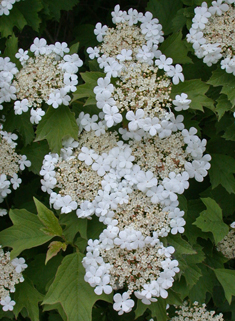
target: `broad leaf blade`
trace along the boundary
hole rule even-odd
[[[3,247],[7,246],[12,248],[11,254],[11,258],[18,256],[23,250],[32,248],[38,246],[47,242],[52,238],[52,236],[45,235],[41,230],[42,227],[43,229],[43,225],[35,214],[29,212],[23,209],[23,210],[14,209],[10,211],[9,215],[14,225],[0,232],[0,243]]]
[[[190,105],[190,109],[194,109],[203,111],[203,107],[206,107],[214,111],[214,109],[213,100],[209,98],[205,95],[209,88],[209,85],[198,79],[192,79],[194,80],[190,80],[182,82],[175,86],[173,86],[171,96],[174,100],[175,96],[176,95],[182,93],[186,93],[191,101]]]
[[[14,313],[16,317],[16,318],[23,308],[26,308],[30,320],[34,321],[38,321],[39,319],[39,310],[38,303],[42,301],[43,299],[43,295],[37,291],[35,287],[33,285],[27,277],[23,282],[16,285],[16,292],[14,296],[14,300],[16,301],[16,304],[14,308]]]
[[[62,139],[66,137],[71,137],[77,140],[78,134],[78,127],[74,115],[67,106],[60,106],[56,109],[52,108],[54,107],[49,107],[45,115],[44,115],[37,128],[36,135],[36,141],[40,141],[46,139],[52,152],[55,152],[59,154],[62,147]]]
[[[67,321],[91,321],[92,315],[92,308],[94,304],[97,300],[105,300],[110,302],[110,298],[106,295],[97,296],[94,292],[93,288],[89,284],[84,281],[84,269],[81,262],[83,258],[83,255],[79,253],[75,253],[66,256],[63,260],[62,263],[58,269],[54,280],[47,293],[43,302],[43,304],[52,304],[60,303],[63,309],[67,316]]]
[[[235,271],[226,269],[215,269],[214,271],[216,275],[217,278],[221,284],[224,290],[226,298],[230,305],[232,298],[232,296],[235,296]]]
[[[215,244],[218,244],[224,237],[228,233],[229,229],[228,225],[223,222],[222,210],[221,209],[217,203],[212,199],[208,197],[209,198],[203,198],[201,199],[205,205],[207,209],[201,213],[194,224],[198,227],[204,232],[210,232],[214,235]]]
[[[44,205],[35,198],[34,197],[34,201],[37,209],[39,221],[40,220],[46,228],[49,234],[49,235],[56,236],[61,236],[62,234],[62,227],[61,227],[57,218],[51,210],[50,210]]]
[[[209,174],[211,182],[212,188],[216,187],[220,184],[226,189],[228,193],[235,193],[235,180],[234,176],[235,170],[235,165],[234,158],[231,157],[227,155],[219,154],[212,154],[211,167]]]

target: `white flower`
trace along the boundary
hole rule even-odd
[[[128,111],[126,115],[126,119],[130,121],[130,124],[129,122],[128,127],[130,131],[134,131],[138,129],[138,127],[140,127],[143,122],[144,112],[142,109],[138,109],[135,115],[133,111]]]
[[[164,69],[164,71],[169,71],[173,61],[172,58],[166,58],[166,56],[164,55],[162,55],[159,57],[160,58],[155,60],[155,63],[160,69]]]
[[[188,98],[188,95],[184,93],[180,94],[182,95],[177,95],[175,96],[175,100],[173,100],[173,104],[177,107],[174,107],[176,111],[187,110],[189,107],[190,102],[191,104],[191,100],[186,98]]]
[[[102,157],[106,155],[101,155],[103,156],[99,156],[92,165],[92,169],[96,171],[99,176],[104,176],[105,172],[108,171],[109,171],[110,167],[107,163],[106,160],[107,157],[103,158],[105,157]]]
[[[107,91],[110,93],[112,93],[114,89],[113,83],[112,85],[110,82],[110,78],[108,77],[104,77],[106,78],[99,78],[97,81],[98,86],[96,86],[93,90],[96,95],[98,94],[102,94]]]
[[[21,257],[22,258],[16,258],[11,261],[11,264],[14,266],[17,273],[20,273],[25,270],[28,266],[29,265],[25,264],[25,259]]]
[[[223,0],[219,0],[215,1],[212,1],[212,5],[213,6],[209,7],[208,11],[212,14],[218,14],[216,15],[221,16],[223,12],[225,12],[229,10],[229,6],[227,4],[223,3],[225,1]]]
[[[22,65],[27,61],[29,57],[28,54],[28,50],[24,51],[21,47],[18,51],[18,53],[16,53],[15,57],[20,61]]]
[[[153,62],[154,55],[153,52],[151,52],[149,47],[145,45],[143,45],[141,49],[139,49],[137,54],[136,57],[140,62],[145,62],[151,65]]]
[[[121,62],[128,60],[132,60],[132,50],[130,50],[122,49],[121,52],[121,54],[118,54],[116,58]]]
[[[18,179],[18,175],[15,173],[14,172],[13,176],[10,181],[11,181],[13,188],[14,189],[16,190],[18,188],[22,181],[19,177]]]
[[[17,115],[21,115],[23,111],[24,112],[27,112],[29,107],[28,104],[28,99],[24,99],[21,101],[15,101],[14,106],[15,114]]]
[[[27,161],[27,157],[24,155],[22,155],[21,159],[19,161],[20,169],[23,170],[26,168],[24,167],[30,167],[31,165],[31,163],[28,159]]]
[[[6,297],[0,301],[0,304],[4,307],[2,308],[4,312],[8,311],[12,311],[14,306],[16,303],[15,301],[11,300],[10,296],[8,296]]]
[[[183,70],[181,65],[177,64],[176,64],[175,68],[174,66],[170,66],[170,70],[166,72],[169,77],[172,77],[172,81],[175,85],[179,84],[179,81],[184,81],[184,76],[182,72],[182,70]]]
[[[81,161],[83,161],[87,164],[85,165],[90,165],[94,162],[92,161],[95,160],[99,157],[94,151],[95,150],[89,149],[86,147],[82,147],[81,149],[81,153],[79,153],[78,158]]]
[[[98,23],[97,23],[94,30],[94,33],[97,37],[97,39],[100,43],[103,39],[104,34],[105,36],[107,29],[108,31],[108,27],[106,25],[102,26],[100,22]]]
[[[62,104],[62,100],[60,92],[57,88],[56,90],[49,95],[49,98],[47,102],[48,105],[52,105],[53,108],[57,108]]]
[[[107,104],[105,104],[103,108],[103,112],[105,113],[105,118],[107,127],[109,128],[113,126],[113,125],[121,122],[122,120],[122,116],[119,112],[118,108],[116,106],[112,106],[112,107]]]
[[[108,275],[104,275],[102,278],[100,283],[99,283],[94,290],[94,291],[97,295],[101,295],[104,291],[105,294],[110,294],[112,292],[112,288],[109,284],[110,280],[110,276]]]
[[[71,212],[72,211],[77,209],[77,202],[71,200],[73,199],[68,195],[65,196],[60,198],[57,203],[59,202],[61,209],[61,214],[64,213],[66,214]]]
[[[0,217],[7,215],[7,210],[5,209],[0,209]]]
[[[99,56],[99,49],[97,47],[91,48],[93,47],[88,47],[87,50],[88,55],[89,53],[89,58],[91,59],[98,58]]]
[[[37,108],[36,110],[32,109],[30,111],[31,116],[30,118],[30,122],[33,124],[37,124],[41,121],[42,117],[46,114],[45,113],[41,108]]]
[[[37,36],[34,40],[33,44],[30,47],[30,51],[34,53],[35,56],[38,56],[40,54],[42,55],[46,53],[46,47],[47,43],[45,39],[43,38],[39,39]]]
[[[70,51],[66,42],[61,42],[63,43],[57,42],[54,45],[53,50],[56,54],[62,57],[63,57],[65,53],[69,53],[69,51]]]
[[[113,309],[119,312],[117,313],[120,315],[121,315],[125,312],[127,313],[131,311],[134,306],[134,301],[131,299],[129,299],[129,294],[126,292],[125,291],[122,295],[118,293],[114,295],[113,299],[114,299]]]

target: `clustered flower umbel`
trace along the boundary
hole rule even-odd
[[[116,72],[121,65],[120,73],[114,74],[105,66],[107,77],[98,79],[98,85],[93,89],[97,99],[97,107],[103,111],[98,116],[81,113],[77,120],[80,130],[80,135],[77,142],[70,138],[63,142],[61,154],[49,154],[45,156],[40,174],[42,175],[42,190],[49,193],[51,206],[65,214],[75,210],[78,218],[91,218],[94,214],[107,226],[96,240],[89,240],[83,264],[86,270],[85,279],[93,288],[97,295],[122,290],[114,295],[114,308],[120,314],[131,311],[135,303],[129,296],[133,294],[146,305],[156,301],[158,297],[166,298],[168,289],[173,285],[175,274],[179,272],[178,263],[173,256],[175,249],[171,246],[165,247],[160,239],[170,234],[184,233],[184,212],[178,208],[178,194],[182,194],[189,186],[189,177],[202,182],[210,166],[210,155],[204,155],[206,140],[202,140],[196,135],[197,130],[193,127],[188,130],[184,129],[182,114],[176,116],[169,110],[173,103],[176,111],[187,110],[191,101],[185,93],[176,96],[172,102],[170,96],[172,83],[167,75],[158,77],[157,68],[162,69],[166,72],[171,70],[172,61],[160,54],[155,67],[151,61],[138,58],[124,59],[114,62]],[[119,55],[132,56],[129,50],[134,47],[136,58],[139,53],[138,41],[157,49],[154,37],[146,39],[141,32],[141,28],[133,25],[130,15],[137,15],[136,11],[129,10],[128,14],[121,12],[118,5],[112,15],[121,19],[116,29],[110,29],[110,37],[108,29],[98,25],[95,32],[100,40],[104,35],[104,44],[97,50],[110,59]],[[119,128],[119,133],[124,141],[120,141],[116,132],[109,132],[107,129],[123,121],[121,113],[126,113],[126,118],[129,122],[128,129]],[[146,13],[146,28],[153,29],[155,34],[161,29],[150,13]],[[115,87],[111,82],[111,77],[119,76]],[[120,43],[128,43],[127,47],[114,47]],[[116,39],[111,42],[111,34]],[[135,41],[130,37],[134,33]],[[91,55],[95,49],[89,49]],[[124,15],[128,19],[123,21]],[[173,83],[178,81],[173,79]]]
[[[177,84],[184,79],[182,68],[179,64],[172,66],[173,60],[162,54],[158,47],[159,43],[164,41],[162,27],[157,19],[148,11],[144,15],[133,9],[129,9],[128,12],[120,10],[120,6],[116,5],[112,14],[114,24],[116,24],[116,28],[109,28],[98,23],[94,31],[98,41],[101,42],[101,46],[93,48],[89,47],[87,50],[91,59],[97,58],[100,68],[104,68],[107,77],[98,79],[97,85],[94,89],[98,108],[104,112],[106,121],[108,128],[121,122],[124,116],[129,123],[128,126],[131,131],[139,128],[149,131],[149,128],[158,123],[158,129],[155,134],[161,132],[162,126],[162,121],[166,121],[170,124],[169,116],[174,103],[170,97],[173,84]],[[177,101],[176,105],[183,100],[184,109],[189,108],[190,100],[187,99],[187,95],[183,94]],[[117,78],[114,86],[111,82],[111,77]]]
[[[16,303],[15,301],[11,299],[10,293],[14,293],[15,291],[15,285],[19,283],[24,281],[24,279],[22,273],[27,267],[27,264],[25,264],[25,259],[21,257],[22,258],[16,258],[12,260],[10,258],[10,253],[9,251],[4,253],[0,245],[0,303],[2,306],[3,311],[12,311]]]
[[[230,226],[231,228],[227,235],[223,238],[223,240],[218,243],[217,246],[217,250],[221,252],[226,258],[230,259],[234,259],[235,257],[235,222],[234,222],[230,224]]]
[[[132,293],[146,304],[156,301],[158,297],[167,298],[167,291],[173,284],[175,274],[179,271],[177,261],[173,259],[174,248],[170,246],[165,248],[158,237],[165,237],[170,233],[175,234],[184,232],[185,221],[183,218],[184,212],[178,208],[177,194],[182,194],[189,185],[189,177],[195,177],[197,181],[202,181],[210,166],[210,155],[203,155],[207,141],[198,139],[196,128],[184,129],[181,117],[174,121],[175,127],[172,135],[153,136],[139,129],[138,134],[124,129],[120,129],[123,138],[127,142],[119,141],[117,133],[109,132],[102,112],[99,116],[81,113],[77,120],[80,130],[80,135],[77,142],[71,138],[64,141],[60,156],[56,154],[49,154],[45,156],[40,173],[43,177],[42,182],[42,190],[50,194],[50,204],[56,209],[65,214],[75,210],[79,218],[90,218],[94,213],[107,227],[100,235],[98,240],[89,240],[87,250],[83,263],[86,270],[85,279],[94,288],[96,294],[109,293],[120,288],[127,288],[127,292],[114,294],[114,307],[120,314],[130,311],[135,302],[129,297]]]
[[[234,39],[235,13],[234,0],[219,0],[215,1],[212,1],[212,6],[208,7],[206,2],[203,2],[201,6],[194,9],[195,15],[192,21],[192,25],[187,36],[187,41],[193,44],[193,48],[197,57],[199,58],[203,58],[203,62],[210,66],[217,63],[220,59],[221,68],[225,70],[228,73],[235,75],[235,43]]]
[[[0,71],[7,69],[8,73],[4,73],[0,74],[0,102],[15,100],[14,109],[16,115],[20,115],[30,109],[30,120],[32,124],[38,124],[46,112],[42,109],[44,103],[57,109],[61,105],[69,105],[71,98],[67,93],[74,92],[78,83],[78,78],[76,74],[83,63],[77,54],[68,55],[69,49],[65,42],[61,43],[57,42],[48,46],[45,38],[35,38],[33,43],[30,47],[30,52],[27,50],[20,49],[16,55],[22,66],[19,72],[6,58],[2,63],[3,66]]]
[[[26,155],[20,155],[15,152],[15,148],[18,144],[14,141],[19,137],[15,134],[6,132],[2,130],[2,125],[0,125],[0,184],[0,203],[2,203],[7,196],[7,195],[11,193],[11,186],[15,191],[19,187],[22,181],[18,176],[18,173],[26,168],[31,166],[31,162],[27,159]],[[7,214],[6,210],[0,209],[0,216]]]
[[[21,0],[0,0],[0,16],[3,15],[9,15],[11,9],[12,9],[15,2],[19,2]]]
[[[215,311],[210,311],[206,310],[206,304],[199,305],[199,304],[196,300],[191,307],[189,304],[186,300],[182,306],[177,307],[176,314],[178,315],[170,319],[170,321],[186,321],[190,320],[195,321],[201,320],[212,321],[224,321],[223,314],[221,313],[217,315],[215,315]]]

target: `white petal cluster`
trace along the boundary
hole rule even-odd
[[[173,65],[173,59],[165,57],[158,49],[158,44],[164,41],[161,23],[157,19],[153,17],[152,13],[148,12],[144,15],[131,8],[128,12],[120,10],[120,6],[116,5],[112,14],[112,20],[116,24],[116,28],[109,28],[98,23],[94,31],[97,36],[97,40],[101,43],[99,47],[88,48],[87,51],[91,59],[97,58],[100,68],[104,68],[106,75],[104,82],[111,84],[111,77],[117,78],[115,86],[111,86],[106,90],[102,90],[102,79],[98,79],[98,85],[94,90],[96,95],[97,107],[103,110],[107,126],[111,127],[121,122],[126,114],[126,119],[138,117],[129,124],[129,130],[136,131],[139,127],[149,131],[153,135],[158,134],[158,130],[160,125],[160,120],[166,119],[165,114],[169,112],[172,105],[170,97],[172,83],[176,85],[181,81],[185,81],[181,65]],[[160,76],[159,70],[164,70],[164,76]],[[126,88],[130,89],[129,94]],[[157,116],[158,119],[152,119]],[[165,86],[165,90],[161,89]],[[158,91],[158,95],[154,94]],[[159,124],[155,126],[157,121]]]
[[[197,57],[199,58],[203,58],[203,62],[209,66],[220,61],[221,69],[224,69],[228,73],[235,75],[235,43],[233,37],[230,36],[234,31],[234,22],[235,12],[234,1],[224,0],[219,0],[215,1],[212,1],[212,6],[208,7],[206,2],[203,2],[201,6],[194,9],[195,15],[192,21],[192,25],[186,40],[191,43]]]
[[[42,110],[42,102],[46,103],[54,108],[58,108],[62,104],[66,106],[69,105],[71,98],[69,95],[70,92],[74,92],[78,83],[78,77],[76,74],[83,63],[77,54],[70,55],[67,43],[63,42],[57,42],[49,46],[44,38],[35,38],[33,43],[30,47],[29,51],[20,48],[15,58],[19,59],[22,67],[19,71],[5,58],[0,61],[0,73],[2,69],[4,71],[0,77],[0,103],[6,101],[15,100],[14,106],[15,114],[19,115],[31,108],[30,115],[31,113],[30,122],[33,124],[38,124],[46,112]],[[6,69],[9,69],[8,75]],[[30,56],[28,54],[30,50]]]
[[[3,15],[8,15],[10,14],[10,10],[12,9],[15,2],[19,2],[21,0],[2,0],[0,3],[0,16]]]
[[[45,156],[40,173],[43,177],[41,181],[43,191],[50,194],[50,203],[56,209],[66,214],[76,209],[78,218],[90,217],[95,213],[103,223],[108,224],[113,214],[113,209],[127,200],[129,194],[132,190],[130,187],[126,186],[123,177],[130,172],[134,158],[128,145],[122,142],[118,142],[117,133],[108,133],[105,124],[105,120],[99,121],[97,115],[91,116],[82,112],[77,121],[82,133],[77,142],[70,138],[62,142],[63,146],[60,156],[56,154],[49,154]],[[59,195],[53,191],[56,187],[60,190]],[[103,126],[104,131],[100,131]]]
[[[9,133],[0,129],[0,174],[0,203],[2,203],[7,196],[7,195],[11,193],[11,187],[15,190],[19,187],[22,181],[18,176],[19,172],[24,170],[27,167],[31,167],[31,162],[27,159],[26,155],[20,155],[15,152],[15,148],[18,144],[14,141],[19,137],[15,134]]]
[[[5,311],[12,311],[16,303],[15,301],[11,299],[10,294],[11,293],[15,292],[15,285],[19,283],[24,281],[24,279],[22,273],[27,267],[27,265],[24,258],[16,258],[12,260],[10,258],[10,252],[4,252],[0,245],[0,303],[2,306],[2,310]]]
[[[10,58],[6,57],[4,58],[0,57],[0,110],[4,109],[2,104],[5,102],[9,102],[16,99],[16,89],[12,84],[13,79],[16,74],[18,73],[18,69],[14,63],[10,62]]]
[[[170,319],[170,321],[185,321],[191,319],[189,320],[195,321],[199,320],[218,321],[224,321],[223,314],[221,313],[217,315],[216,316],[215,311],[210,311],[206,309],[206,305],[205,303],[201,305],[196,301],[190,306],[188,301],[184,301],[182,305],[183,306],[178,306],[176,312],[174,312],[178,315]]]

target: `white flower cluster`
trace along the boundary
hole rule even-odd
[[[191,307],[186,300],[181,307],[177,307],[176,314],[179,316],[176,316],[170,319],[170,321],[186,321],[190,320],[195,321],[201,320],[210,321],[224,321],[223,315],[221,312],[219,315],[215,315],[215,311],[207,311],[206,308],[206,304],[199,305],[199,304],[196,300]]]
[[[70,139],[63,142],[64,147],[61,151],[61,155],[55,154],[49,154],[44,157],[43,165],[40,174],[44,177],[41,181],[42,185],[42,191],[50,193],[50,202],[56,210],[61,209],[61,213],[68,213],[76,209],[78,217],[89,217],[95,213],[102,220],[105,214],[109,218],[108,213],[112,214],[112,210],[119,204],[125,202],[128,197],[128,193],[132,191],[127,185],[126,181],[122,179],[124,175],[130,173],[130,169],[134,158],[131,154],[131,148],[122,142],[118,142],[117,134],[106,132],[105,120],[97,121],[98,117],[95,115],[91,117],[87,114],[82,113],[78,120],[78,124],[83,132],[78,142]],[[59,194],[53,192],[53,188],[59,188]]]
[[[234,259],[235,257],[235,222],[234,222],[230,224],[230,226],[231,228],[227,235],[223,238],[223,240],[218,243],[217,246],[217,250],[223,254],[226,258],[230,259]]]
[[[187,41],[193,44],[193,48],[197,57],[199,58],[203,58],[203,62],[210,66],[217,63],[220,59],[221,66],[226,72],[235,75],[235,43],[234,39],[235,13],[234,0],[218,0],[216,1],[212,1],[212,6],[208,7],[206,2],[203,2],[201,6],[194,9],[195,15],[192,21],[192,25],[187,36]]]
[[[25,259],[21,257],[22,258],[16,258],[12,260],[10,258],[10,252],[6,252],[5,254],[0,245],[0,303],[2,306],[3,311],[12,311],[16,303],[15,301],[11,299],[10,294],[15,292],[15,285],[19,283],[19,282],[23,282],[24,280],[22,273],[27,267],[27,264],[25,264]]]
[[[4,58],[0,57],[0,110],[4,109],[2,103],[7,102],[9,102],[16,99],[16,94],[15,96],[16,91],[15,87],[11,84],[15,74],[16,75],[18,71],[18,70],[15,64],[11,62],[10,63],[10,58],[6,57]]]
[[[100,46],[93,48],[89,47],[87,50],[91,59],[97,58],[100,68],[104,68],[107,77],[98,79],[97,85],[94,89],[98,108],[104,112],[107,126],[111,127],[121,122],[124,115],[129,122],[129,130],[151,127],[158,123],[158,130],[161,126],[161,121],[167,120],[172,104],[170,96],[172,85],[184,80],[184,76],[180,65],[173,66],[173,60],[162,54],[158,48],[158,44],[164,41],[162,27],[157,19],[148,11],[144,15],[130,8],[128,12],[120,10],[120,6],[116,5],[112,14],[116,28],[109,28],[98,23],[94,31],[98,41],[102,42]],[[180,110],[189,106],[190,100],[186,100],[177,108]],[[111,83],[111,77],[117,78],[115,86]],[[184,95],[179,101],[185,100]]]
[[[22,66],[19,72],[15,72],[15,77],[11,87],[12,94],[10,98],[16,100],[14,106],[15,114],[19,115],[31,108],[30,114],[31,114],[30,120],[32,124],[38,124],[46,112],[41,108],[43,101],[54,108],[58,108],[59,105],[69,105],[71,98],[68,94],[70,92],[74,92],[78,83],[78,78],[76,74],[83,63],[77,54],[68,55],[69,49],[65,42],[61,43],[57,42],[55,44],[47,45],[45,38],[35,38],[33,43],[30,48],[30,52],[27,50],[20,49],[16,55]],[[4,101],[9,101],[6,97]]]
[[[40,173],[43,177],[41,181],[43,191],[50,193],[50,203],[54,208],[65,214],[75,210],[78,218],[90,218],[94,214],[107,226],[100,235],[98,240],[88,242],[87,254],[83,262],[86,271],[85,280],[94,288],[96,294],[109,293],[120,288],[128,288],[126,294],[114,295],[114,309],[118,310],[120,314],[130,311],[135,302],[129,297],[133,293],[146,304],[156,301],[158,297],[166,297],[168,288],[172,287],[174,274],[179,271],[177,261],[172,258],[175,249],[170,246],[166,249],[160,241],[158,237],[165,237],[170,233],[175,234],[184,232],[184,212],[178,208],[178,194],[182,194],[189,186],[189,178],[194,176],[197,181],[202,181],[210,167],[210,155],[203,155],[207,140],[202,140],[196,135],[197,130],[193,127],[188,130],[184,129],[182,116],[173,117],[169,129],[166,125],[162,134],[153,136],[142,129],[131,132],[121,128],[120,132],[125,142],[119,140],[117,132],[108,132],[103,112],[98,116],[81,113],[77,120],[80,130],[80,135],[77,142],[70,138],[63,142],[63,147],[60,154],[49,154],[45,156]],[[188,97],[181,97],[177,101],[184,100]]]
[[[1,0],[0,3],[0,16],[3,15],[9,15],[11,9],[12,9],[15,2],[19,2],[21,0]]]
[[[0,130],[0,174],[0,203],[4,202],[3,201],[11,191],[10,186],[15,190],[19,187],[22,181],[18,176],[19,171],[24,171],[25,167],[30,167],[31,163],[25,155],[20,155],[15,152],[15,148],[17,144],[15,141],[18,137],[16,134],[9,133],[5,131]],[[0,217],[8,213],[4,210],[1,210]]]

